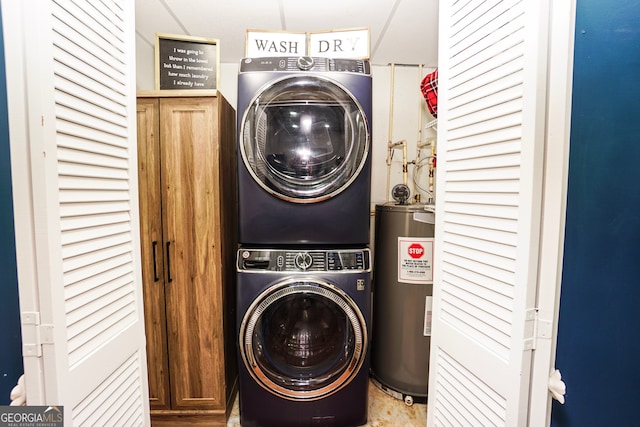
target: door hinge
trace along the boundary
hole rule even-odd
[[[41,321],[39,312],[23,312],[21,313],[23,352],[23,357],[42,357],[42,344],[54,344],[53,329],[53,325],[49,324],[42,324]]]
[[[524,351],[532,350],[536,350],[537,341],[541,339],[551,339],[552,327],[552,321],[550,320],[550,316],[542,314],[538,308],[533,308],[526,311],[525,322],[525,328]]]

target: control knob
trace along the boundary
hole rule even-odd
[[[297,254],[296,255],[294,259],[295,266],[299,269],[304,271],[311,267],[313,263],[313,259],[311,255],[309,253],[305,252],[301,252]]]
[[[306,56],[302,56],[297,59],[297,65],[300,70],[306,71],[310,70],[313,66],[314,65],[314,61],[312,57]]]

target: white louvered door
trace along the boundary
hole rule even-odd
[[[440,2],[438,153],[435,244],[433,328],[431,347],[428,411],[428,426],[524,426],[526,422],[534,328],[544,150],[548,1],[489,0]]]
[[[15,201],[17,246],[28,405],[64,405],[65,426],[149,426],[149,418],[139,241],[135,90],[134,3],[127,0],[30,0],[3,4],[3,16],[11,61],[7,60],[7,80],[10,111],[12,164]]]

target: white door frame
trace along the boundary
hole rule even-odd
[[[539,319],[535,350],[533,354],[529,416],[529,426],[549,425],[551,414],[551,400],[548,390],[549,376],[554,370],[558,324],[564,242],[569,156],[575,23],[576,0],[551,2],[550,13],[550,25],[549,74],[547,92],[547,125],[543,195],[543,202],[537,301]]]

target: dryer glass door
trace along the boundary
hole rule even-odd
[[[356,376],[366,356],[367,340],[366,324],[360,310],[346,293],[330,284],[322,281],[307,282],[290,279],[268,289],[259,296],[247,312],[241,325],[240,334],[240,351],[243,362],[256,381],[265,389],[279,396],[293,400],[316,400],[332,394],[344,387]]]
[[[365,115],[357,101],[345,88],[323,77],[303,75],[288,77],[275,82],[253,99],[243,118],[240,149],[245,165],[255,180],[268,192],[285,200],[300,203],[312,203],[335,196],[349,186],[364,166],[369,150],[369,133]]]

